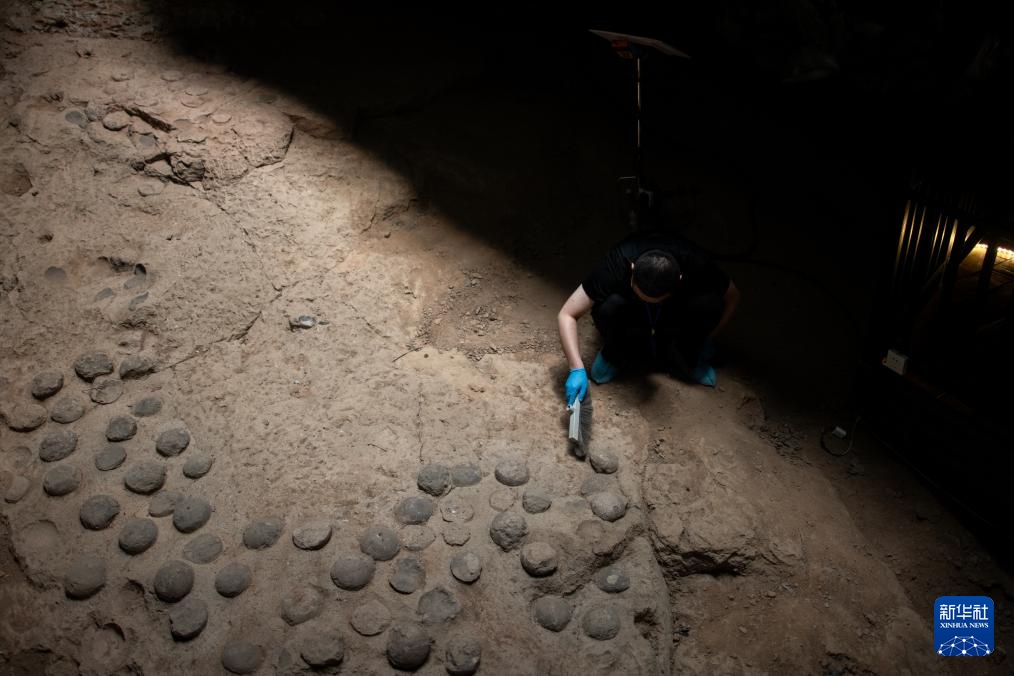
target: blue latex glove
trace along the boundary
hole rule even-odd
[[[593,364],[592,369],[592,379],[598,384],[604,384],[614,379],[617,372],[616,367],[605,359],[601,351],[599,351]]]
[[[695,381],[699,384],[711,387],[715,387],[717,382],[717,375],[710,363],[716,352],[716,348],[714,342],[709,338],[705,340],[700,353],[697,364],[693,371],[692,376]]]
[[[571,369],[566,384],[566,399],[568,406],[574,403],[575,399],[579,398],[583,401],[588,389],[588,380],[585,368]]]

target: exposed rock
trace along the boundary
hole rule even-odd
[[[420,551],[425,549],[435,541],[435,534],[431,529],[426,526],[418,525],[409,525],[402,529],[400,536],[402,542],[405,549],[409,551]]]
[[[252,575],[250,569],[246,566],[236,562],[229,564],[217,573],[215,580],[215,588],[218,593],[224,597],[231,598],[238,596],[250,586],[252,579]]]
[[[89,394],[92,401],[101,405],[108,405],[114,403],[121,397],[124,390],[123,382],[119,379],[106,377],[95,378]]]
[[[525,490],[522,499],[522,504],[525,511],[529,513],[539,513],[547,511],[551,507],[552,501],[552,497],[545,491],[534,487],[530,487]]]
[[[18,432],[29,432],[39,428],[45,423],[48,416],[47,410],[41,405],[34,402],[26,402],[17,404],[5,410],[4,415],[7,425],[12,430]]]
[[[684,464],[647,464],[642,493],[651,523],[651,531],[659,564],[674,575],[683,576],[698,573],[742,573],[757,555],[754,545],[755,533],[751,506],[714,481],[701,462],[688,458]]]
[[[448,641],[445,653],[445,670],[452,676],[470,676],[478,671],[481,659],[481,642],[474,636],[459,635],[453,637]]]
[[[207,605],[199,599],[188,599],[170,609],[169,615],[171,636],[178,641],[185,641],[193,639],[200,634],[207,625],[208,617]]]
[[[157,597],[164,602],[173,603],[180,601],[191,591],[194,581],[194,571],[190,566],[181,561],[170,561],[162,566],[155,575],[153,586]]]
[[[551,631],[558,632],[565,628],[570,621],[573,613],[571,606],[564,599],[554,596],[545,596],[538,599],[533,605],[533,609],[536,620],[543,627]]]
[[[290,626],[301,624],[319,615],[323,607],[324,597],[320,590],[312,586],[303,586],[291,590],[283,596],[281,603],[281,617]]]
[[[604,520],[612,522],[621,518],[626,514],[627,502],[626,498],[615,493],[605,491],[592,494],[589,499],[592,511],[595,515]]]
[[[221,661],[224,668],[228,671],[235,674],[251,674],[259,669],[264,659],[264,654],[260,647],[245,641],[234,641],[225,646],[222,653]]]
[[[618,470],[619,464],[617,456],[609,451],[595,450],[589,450],[588,455],[589,461],[595,471],[599,473],[608,474],[614,473]]]
[[[520,515],[508,512],[502,512],[493,519],[490,528],[490,537],[502,550],[507,551],[513,550],[520,545],[528,534],[527,524],[524,518]]]
[[[558,564],[558,557],[555,548],[545,542],[533,542],[525,545],[521,552],[521,562],[524,570],[534,577],[541,577],[550,575],[556,571]]]
[[[418,612],[424,624],[437,624],[449,622],[455,618],[461,610],[461,605],[453,594],[441,585],[421,595],[418,605]]]
[[[85,406],[79,398],[73,395],[68,394],[60,397],[55,403],[51,411],[51,417],[55,422],[63,424],[69,424],[74,422],[81,418],[85,412]]]
[[[151,547],[157,539],[158,531],[156,524],[149,519],[139,518],[129,519],[120,532],[118,540],[119,548],[129,555],[139,555]]]
[[[364,636],[373,636],[381,633],[389,626],[391,619],[390,611],[378,599],[371,599],[365,603],[356,606],[350,617],[350,623],[354,630]]]
[[[440,497],[449,490],[452,484],[452,480],[450,470],[443,465],[437,464],[429,464],[422,467],[417,476],[417,484],[419,489],[435,497]]]
[[[330,575],[335,585],[342,589],[353,591],[365,587],[373,577],[376,567],[375,561],[371,556],[358,552],[344,552],[339,554],[331,569]]]
[[[478,465],[471,463],[456,464],[450,468],[453,486],[464,487],[475,485],[481,482],[482,476],[481,470]]]
[[[306,550],[317,550],[322,548],[330,541],[332,534],[332,528],[330,523],[323,521],[319,521],[306,524],[294,530],[292,536],[293,543],[298,548]]]
[[[527,465],[523,460],[511,458],[500,461],[495,468],[495,477],[501,483],[508,486],[517,486],[522,485],[529,480],[529,471]]]
[[[103,588],[106,582],[106,565],[104,560],[95,555],[87,554],[79,557],[72,562],[68,569],[64,579],[64,589],[67,597],[79,600],[91,597]]]
[[[44,462],[55,462],[63,459],[69,456],[76,448],[78,440],[76,433],[71,430],[65,429],[49,432],[42,440],[39,449],[39,458]]]
[[[63,387],[64,381],[63,374],[56,371],[45,371],[36,375],[32,380],[31,389],[32,396],[40,400],[45,399],[54,395]]]
[[[398,622],[392,626],[389,634],[386,652],[390,664],[397,669],[406,670],[416,670],[426,662],[430,652],[432,640],[422,627],[414,623]]]
[[[400,501],[395,510],[395,517],[401,523],[407,525],[417,525],[426,523],[432,515],[434,510],[434,504],[432,499],[420,496],[411,496]]]
[[[140,354],[135,354],[127,357],[121,364],[119,370],[120,378],[124,380],[140,378],[153,372],[156,365],[154,359],[146,355]]]
[[[381,526],[372,526],[365,531],[359,541],[361,551],[379,561],[386,561],[395,557],[400,549],[400,542],[396,533],[391,529]]]
[[[90,382],[99,376],[107,375],[113,372],[114,368],[111,358],[106,354],[102,352],[93,352],[80,355],[74,362],[74,369],[78,376],[84,380]]]
[[[588,636],[597,640],[608,640],[613,638],[618,634],[620,627],[620,620],[617,611],[610,606],[598,605],[586,610],[582,618],[582,627]]]

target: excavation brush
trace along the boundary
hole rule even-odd
[[[584,457],[591,436],[592,404],[590,395],[586,394],[583,401],[577,398],[573,403],[566,408],[569,413],[568,438],[571,448],[577,457]]]

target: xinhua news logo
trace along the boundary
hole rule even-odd
[[[979,596],[946,596],[937,598],[935,603],[934,622],[934,641],[937,654],[943,656],[989,656],[994,650],[994,603],[989,597]]]

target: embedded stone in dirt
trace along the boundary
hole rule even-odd
[[[470,676],[478,670],[481,659],[481,643],[475,636],[457,635],[448,641],[445,654],[445,670],[452,676]]]
[[[364,532],[359,541],[361,551],[378,561],[386,561],[395,557],[400,549],[400,543],[397,534],[389,528],[381,526],[371,526]]]
[[[344,660],[345,647],[343,639],[340,634],[335,635],[317,635],[303,641],[300,650],[300,656],[309,666],[315,669],[323,669],[338,666]]]
[[[166,469],[163,464],[151,461],[142,461],[131,466],[124,477],[124,485],[132,492],[145,495],[153,493],[161,488],[164,484],[166,473]]]
[[[572,618],[572,608],[564,599],[554,596],[544,596],[535,601],[533,607],[536,620],[541,626],[551,631],[558,632],[565,628]]]
[[[28,432],[39,428],[45,423],[48,413],[43,406],[34,402],[16,404],[4,412],[7,425],[11,430],[18,432]]]
[[[97,302],[109,298],[114,297],[115,293],[112,288],[106,287],[95,294],[94,300]]]
[[[482,569],[482,562],[479,556],[472,552],[461,552],[453,557],[450,562],[450,569],[453,576],[458,580],[469,585],[480,577]]]
[[[149,515],[155,517],[162,517],[170,515],[174,510],[177,503],[182,497],[180,493],[176,491],[161,491],[153,497],[149,505]]]
[[[162,79],[168,82],[172,82],[180,80],[184,77],[183,73],[177,70],[167,70],[162,73],[161,76]]]
[[[200,634],[207,625],[208,617],[207,605],[199,599],[189,599],[171,608],[169,615],[171,636],[178,641],[185,641],[193,639]]]
[[[503,512],[513,506],[516,499],[515,492],[510,488],[500,488],[491,493],[488,501],[490,506],[495,510]]]
[[[81,418],[85,412],[85,407],[79,398],[72,395],[65,395],[56,401],[51,411],[50,416],[55,422],[63,424],[69,424],[74,422]]]
[[[63,374],[55,371],[46,371],[38,374],[32,379],[31,390],[32,396],[40,400],[45,399],[54,395],[63,387],[64,381]]]
[[[453,465],[450,469],[453,485],[459,487],[465,487],[475,485],[481,482],[482,476],[481,470],[478,465],[471,463]]]
[[[600,518],[610,522],[615,521],[624,516],[627,506],[627,499],[615,493],[609,492],[599,492],[591,495],[589,499],[593,513]]]
[[[66,282],[67,278],[66,272],[62,267],[50,266],[44,271],[44,276],[47,281],[57,284],[62,284]]]
[[[470,539],[470,532],[469,528],[461,524],[447,524],[443,530],[443,539],[448,545],[455,546],[461,546],[467,543]]]
[[[558,563],[557,552],[550,544],[542,542],[534,542],[525,545],[522,549],[521,556],[521,562],[524,570],[534,577],[541,577],[550,575],[556,571]]]
[[[320,549],[328,543],[332,535],[332,528],[329,522],[319,521],[306,524],[294,530],[292,536],[293,543],[298,548],[305,550],[316,550]]]
[[[159,397],[152,396],[143,398],[132,407],[132,414],[137,417],[146,417],[158,414],[161,410],[162,406],[162,401]]]
[[[442,517],[444,521],[454,523],[464,523],[469,521],[473,518],[474,514],[472,506],[462,499],[452,495],[441,502],[440,507]]]
[[[73,109],[65,113],[64,118],[67,121],[83,129],[87,126],[88,122],[87,116],[80,110]]]
[[[391,616],[386,606],[376,599],[372,599],[356,607],[350,617],[350,624],[356,632],[364,636],[373,636],[382,633],[390,624]]]
[[[226,113],[216,113],[211,116],[212,121],[216,124],[222,125],[226,124],[232,120],[232,116]]]
[[[154,579],[154,589],[157,597],[161,600],[168,603],[174,603],[183,599],[192,590],[194,579],[194,572],[192,568],[182,561],[174,560],[165,564],[158,570]]]
[[[85,554],[74,560],[68,569],[64,579],[64,588],[66,596],[72,599],[81,600],[92,596],[104,587],[106,580],[106,566],[104,560],[97,556],[90,554]]]
[[[195,537],[184,547],[183,552],[184,558],[193,563],[200,564],[206,564],[211,563],[217,559],[223,550],[223,544],[220,538],[212,534],[205,533]]]
[[[120,512],[120,506],[114,498],[106,495],[96,495],[87,499],[80,509],[79,518],[82,525],[91,530],[102,530],[108,527]]]
[[[40,443],[39,454],[40,459],[44,462],[53,462],[61,460],[67,457],[74,452],[78,439],[76,433],[70,430],[57,430],[47,434]]]
[[[122,396],[123,390],[123,384],[121,380],[114,378],[103,377],[95,379],[89,393],[91,400],[96,403],[103,405],[111,404],[115,402]]]
[[[582,626],[586,634],[590,637],[597,640],[608,640],[613,638],[618,634],[620,627],[619,614],[610,606],[597,605],[586,611],[582,619]]]
[[[15,475],[5,491],[4,499],[7,503],[12,504],[19,502],[27,493],[30,488],[31,484],[30,480],[25,477],[20,475]]]
[[[102,125],[107,129],[111,131],[119,131],[125,128],[130,124],[131,120],[130,116],[126,113],[122,111],[115,111],[109,113],[102,118]]]
[[[281,617],[290,626],[301,624],[315,617],[321,612],[324,602],[323,594],[316,588],[312,586],[306,586],[291,590],[284,595],[281,602]]]
[[[191,496],[186,496],[178,500],[173,511],[173,523],[177,530],[183,533],[190,533],[197,530],[207,523],[210,518],[212,511],[211,505],[203,498]]]
[[[141,518],[132,518],[126,522],[119,535],[118,542],[120,549],[129,555],[137,555],[149,549],[157,540],[158,530],[156,524],[149,519]]]
[[[250,569],[246,566],[239,563],[234,562],[229,564],[218,572],[215,578],[215,587],[217,592],[224,597],[229,598],[233,598],[237,596],[247,589],[251,583],[252,577]]]
[[[411,525],[403,528],[400,535],[404,548],[409,551],[420,551],[425,549],[435,541],[435,534],[431,529],[426,526],[418,525]]]
[[[395,510],[395,516],[398,521],[405,525],[417,525],[426,523],[432,515],[434,510],[434,504],[431,499],[419,496],[411,496],[400,501]]]
[[[590,450],[588,454],[589,461],[595,471],[599,473],[608,474],[614,473],[618,470],[619,462],[617,456],[611,452],[600,450]]]
[[[397,591],[404,594],[410,594],[425,585],[425,570],[417,558],[412,556],[406,556],[395,562],[394,569],[389,579],[390,586]]]
[[[126,455],[125,449],[119,444],[111,443],[106,445],[104,449],[96,454],[95,459],[95,466],[100,471],[110,471],[119,467],[125,461]]]
[[[529,471],[527,465],[523,460],[510,458],[502,460],[498,463],[495,469],[495,477],[499,482],[508,486],[517,486],[525,484],[529,479]]]
[[[446,466],[439,464],[427,464],[421,468],[417,476],[417,484],[418,488],[431,495],[438,497],[442,496],[450,489],[452,482],[450,471]]]
[[[111,419],[108,424],[105,433],[108,440],[114,442],[127,440],[131,438],[136,434],[137,428],[136,422],[134,418],[130,416],[118,416]]]
[[[159,434],[156,440],[156,449],[158,453],[166,457],[170,457],[178,455],[186,449],[190,442],[190,433],[184,424],[180,421],[174,421],[166,426]]]
[[[582,484],[580,488],[580,496],[587,497],[599,492],[611,492],[620,493],[619,484],[615,477],[599,474],[594,474],[586,479]]]
[[[504,551],[510,551],[519,546],[528,534],[527,524],[524,518],[520,515],[508,512],[502,512],[492,520],[490,528],[490,538]]]
[[[438,586],[420,596],[417,610],[424,624],[436,624],[448,622],[456,617],[461,609],[461,605],[452,593],[442,586]]]
[[[274,545],[280,537],[284,529],[284,523],[278,518],[271,517],[266,519],[256,521],[251,523],[244,529],[243,536],[243,543],[249,549],[256,550],[260,550],[268,548]]]
[[[43,482],[44,491],[51,496],[57,497],[66,495],[76,490],[79,486],[82,478],[80,470],[76,466],[70,465],[61,465],[51,469],[44,475]]]
[[[90,382],[99,376],[107,375],[113,372],[114,368],[112,360],[106,353],[100,352],[91,352],[79,356],[74,363],[74,369],[78,376],[84,380]]]
[[[432,640],[425,630],[418,624],[406,622],[398,622],[390,629],[386,652],[388,660],[393,667],[403,670],[415,670],[422,666],[429,656]]]
[[[213,464],[214,460],[212,456],[205,454],[191,455],[184,464],[182,470],[185,477],[192,479],[199,479],[209,472]]]
[[[155,368],[155,363],[153,359],[146,355],[140,354],[136,354],[126,357],[120,366],[119,371],[120,378],[124,380],[140,378],[153,372]],[[138,275],[135,272],[135,279]]]
[[[552,502],[552,498],[549,493],[539,488],[529,487],[525,491],[522,497],[522,504],[525,511],[529,513],[541,513],[547,511],[551,506]]]
[[[257,646],[244,641],[237,641],[226,645],[223,650],[221,659],[223,667],[228,671],[235,674],[252,674],[261,666],[264,658],[262,650]]]
[[[374,559],[360,552],[344,552],[339,554],[331,569],[330,573],[332,580],[336,586],[342,589],[351,591],[358,590],[366,586],[373,577],[376,566]]]
[[[630,584],[629,578],[623,570],[616,566],[607,566],[599,571],[595,577],[595,583],[601,590],[610,593],[618,593],[624,591],[629,588]]]

